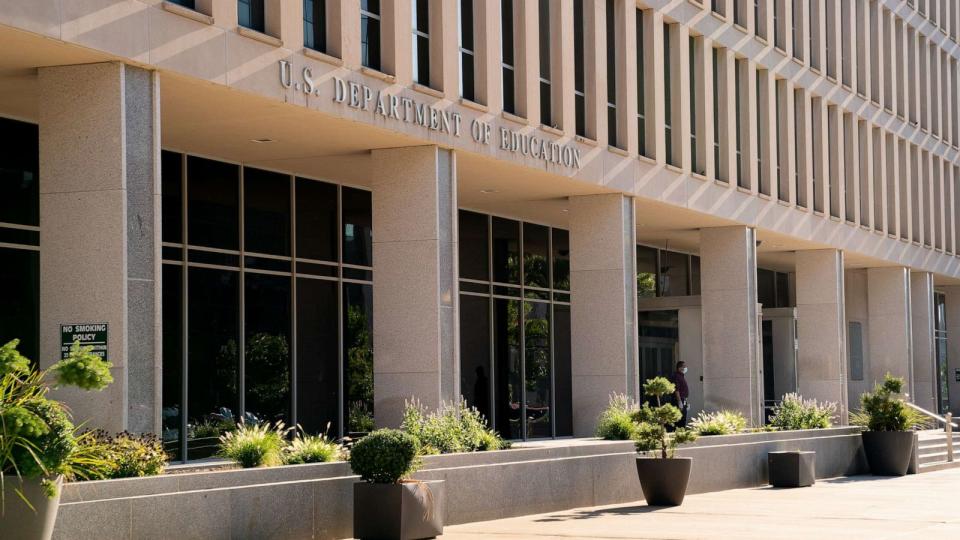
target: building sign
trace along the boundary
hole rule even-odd
[[[83,323],[81,324],[70,324],[60,325],[61,341],[61,359],[66,359],[74,342],[79,341],[80,346],[93,346],[91,352],[107,361],[107,343],[108,327],[107,323]]]
[[[427,130],[458,138],[470,136],[475,142],[485,145],[495,145],[501,150],[550,163],[576,169],[582,168],[580,149],[571,144],[560,144],[536,134],[529,134],[503,127],[496,127],[487,121],[472,119],[467,126],[461,113],[437,107],[422,101],[376,90],[364,84],[333,76],[333,101],[353,109],[398,122],[417,125]],[[300,80],[295,80],[292,66],[289,61],[279,60],[280,82],[283,87],[319,97],[321,92],[310,68],[305,66],[300,72]]]

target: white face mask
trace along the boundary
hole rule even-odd
[[[686,374],[688,370],[687,366],[680,369],[680,371],[681,373]]]

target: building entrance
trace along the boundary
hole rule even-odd
[[[763,310],[762,314],[761,331],[763,390],[764,415],[765,421],[770,415],[774,406],[780,402],[785,394],[797,391],[797,357],[796,308],[772,308]]]

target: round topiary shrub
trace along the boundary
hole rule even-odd
[[[363,438],[354,445],[351,451],[350,460],[351,469],[366,482],[385,484],[397,483],[416,471],[421,466],[418,458],[419,452],[419,443],[416,437],[402,431],[393,429],[380,429],[373,432]]]

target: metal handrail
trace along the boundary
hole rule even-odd
[[[940,422],[944,425],[946,437],[947,457],[947,462],[954,462],[953,433],[953,428],[956,427],[960,428],[958,425],[953,422],[952,413],[948,412],[943,416],[941,416],[926,410],[910,402],[905,402],[906,405],[915,410]]]

